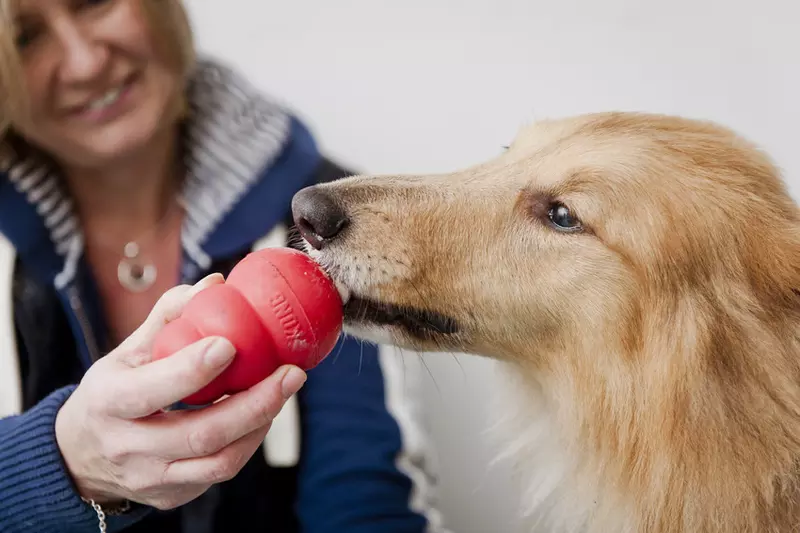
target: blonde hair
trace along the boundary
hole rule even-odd
[[[27,91],[24,84],[21,61],[16,44],[14,25],[16,8],[19,0],[0,0],[0,144],[4,141],[9,131],[16,110],[27,109]],[[168,54],[170,60],[186,79],[196,59],[193,35],[189,19],[182,0],[139,0],[146,14],[155,38]],[[182,111],[185,112],[186,102],[182,101]]]

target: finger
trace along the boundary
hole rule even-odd
[[[179,291],[174,294],[170,295],[168,291],[157,301],[144,324],[149,322],[156,325],[159,328],[178,317],[185,306],[197,293],[209,287],[217,284],[224,283],[225,280],[221,273],[212,273],[190,286],[183,285],[188,289]]]
[[[279,369],[266,379],[247,390],[200,410],[179,413],[180,417],[161,417],[157,419],[145,421],[152,430],[153,441],[159,444],[160,449],[157,453],[167,461],[212,455],[246,435],[260,428],[268,426],[283,407],[287,399],[301,388],[306,378],[305,373],[297,367],[287,365]]]
[[[224,283],[225,279],[221,274],[215,273],[205,277],[192,286],[186,285],[178,285],[166,291],[158,300],[144,321],[121,345],[129,349],[148,351],[155,338],[156,333],[162,329],[165,325],[179,317],[183,309],[194,296],[201,291],[215,284]]]
[[[168,484],[214,484],[230,480],[235,476],[258,449],[264,440],[269,430],[269,426],[258,428],[211,455],[184,459],[169,463],[165,466],[164,482]]]
[[[113,404],[109,409],[109,415],[129,419],[145,417],[169,406],[204,387],[222,372],[232,361],[236,351],[232,343],[223,337],[206,337],[183,348],[171,356],[134,368],[129,368],[113,374],[113,388],[115,398]]]
[[[137,502],[164,511],[174,509],[183,505],[197,498],[208,490],[210,484],[196,485],[191,485],[184,484],[180,485],[166,485],[154,490],[150,490],[145,494],[138,492],[132,492],[126,496],[128,500]]]

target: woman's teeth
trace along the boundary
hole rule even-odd
[[[112,89],[108,90],[103,96],[94,100],[88,104],[87,108],[90,110],[100,110],[105,108],[111,105],[116,102],[120,95],[122,91],[122,87]]]

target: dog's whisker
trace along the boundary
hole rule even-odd
[[[429,307],[428,303],[422,293],[414,283],[409,279],[408,283],[416,292],[420,300],[423,307]],[[441,334],[443,331],[434,324],[427,320],[423,321],[432,329]]]
[[[395,345],[393,345],[394,352],[396,357],[400,359],[402,365],[403,371],[403,383],[404,387],[408,387],[407,372],[406,373],[407,367],[405,359],[405,351],[399,347]],[[408,393],[407,389],[403,392]]]
[[[348,335],[344,332],[341,337],[339,342],[339,346],[336,351],[332,360],[332,364],[336,364],[337,360],[343,349],[345,341],[346,340]]]
[[[360,376],[361,374],[363,362],[364,350],[364,342],[366,341],[361,340],[360,343],[360,351],[359,368],[358,375]]]
[[[460,369],[465,382],[467,381],[467,375],[465,370],[457,354],[451,351],[447,351],[446,353],[451,356],[459,367]]]
[[[440,401],[443,400],[444,396],[440,387],[433,373],[422,355],[421,358],[421,363],[424,367],[429,375],[437,391]]]
[[[407,378],[406,370],[407,368],[405,360],[405,355],[404,350],[403,350],[396,346],[394,346],[396,357],[398,354],[402,363],[403,370],[403,374],[404,384],[406,381],[406,376]]]

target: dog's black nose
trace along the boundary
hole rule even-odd
[[[339,235],[349,222],[346,212],[332,196],[319,187],[311,186],[300,190],[294,195],[291,206],[294,221],[301,235],[316,249],[320,249],[327,243]]]

